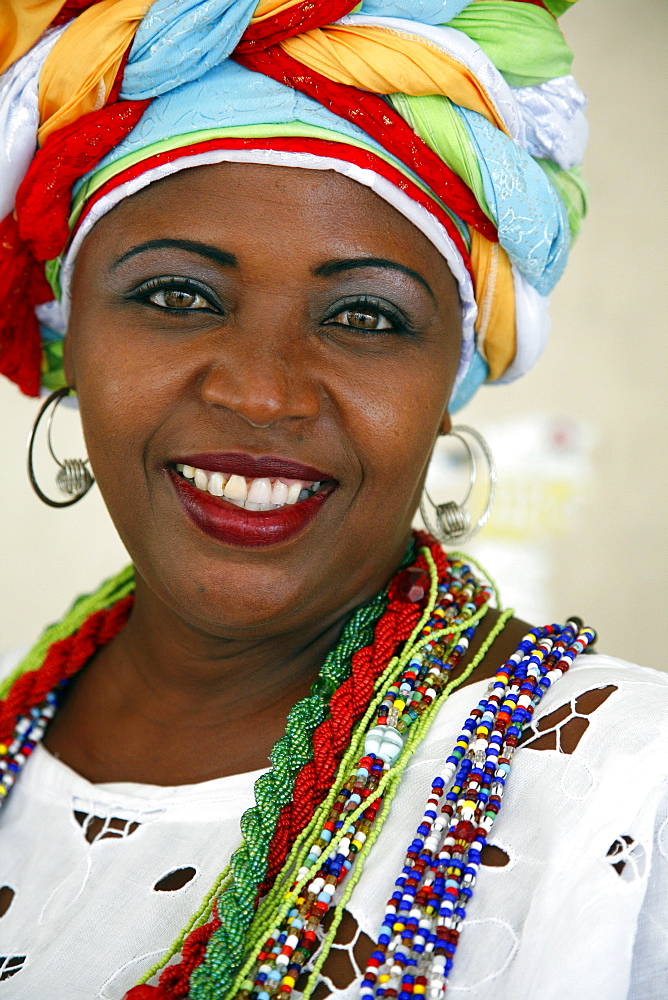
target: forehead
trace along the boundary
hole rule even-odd
[[[223,162],[179,170],[169,176],[151,183],[129,199],[123,200],[113,211],[120,214],[124,209],[134,215],[139,212],[147,217],[156,212],[166,212],[175,219],[185,212],[213,206],[231,216],[241,211],[251,211],[253,205],[279,207],[287,204],[300,215],[315,211],[323,218],[333,212],[340,216],[352,214],[359,218],[366,217],[394,221],[397,226],[414,228],[404,217],[370,189],[333,169],[304,169],[266,164]]]
[[[201,240],[246,254],[255,252],[289,254],[292,262],[302,258],[311,265],[318,258],[347,255],[395,256],[408,266],[430,271],[432,281],[439,276],[445,287],[456,287],[448,265],[433,244],[407,218],[369,188],[333,170],[319,170],[256,164],[221,163],[183,170],[150,185],[120,203],[96,224],[83,246],[98,259],[123,252],[130,245],[162,235]]]

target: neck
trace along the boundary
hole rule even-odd
[[[153,596],[142,579],[138,577],[134,609],[128,623],[108,645],[99,650],[85,670],[72,681],[66,698],[47,734],[44,745],[92,782],[131,781],[165,785],[188,783],[266,767],[271,747],[283,733],[286,716],[294,703],[307,696],[326,655],[335,644],[352,608],[345,607],[324,620],[269,636],[222,637],[209,635],[183,621]]]
[[[108,672],[115,687],[140,692],[148,713],[161,719],[176,710],[179,714],[194,711],[202,722],[209,718],[218,722],[219,713],[234,707],[235,713],[245,715],[251,707],[275,706],[277,697],[288,690],[303,689],[305,694],[315,678],[326,653],[335,644],[349,610],[338,611],[327,620],[271,636],[252,635],[232,638],[209,635],[173,615],[164,605],[147,599],[145,583],[138,579],[135,606],[128,624],[100,655],[106,657],[113,667]]]
[[[213,637],[179,620],[177,628],[157,603],[147,598],[147,588],[139,579],[135,609],[124,629],[98,652],[68,687],[65,699],[47,733],[44,745],[92,782],[131,781],[163,785],[184,784],[266,767],[271,746],[283,735],[289,709],[308,694],[329,649],[334,647],[351,609],[345,609],[318,628],[299,628],[268,638]],[[373,601],[353,616],[345,642],[328,662],[324,677],[339,685],[349,669],[353,650],[373,642],[374,625],[382,611],[382,601]],[[396,644],[406,640],[421,613],[413,604],[413,615],[405,616],[407,590],[398,589],[388,611]],[[386,641],[380,640],[367,657],[365,670],[383,670]],[[452,671],[455,678],[497,617],[491,612],[476,635],[468,656]],[[497,663],[512,651],[501,648],[495,640],[492,659]],[[487,656],[472,679],[487,675],[491,662]],[[304,707],[311,716],[321,702],[311,698]],[[505,646],[511,629],[504,630],[501,644]]]

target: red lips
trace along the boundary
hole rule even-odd
[[[318,492],[307,499],[272,510],[253,511],[237,506],[197,488],[171,468],[167,471],[181,505],[189,519],[204,533],[224,544],[245,547],[262,547],[286,541],[300,532],[314,519],[337,485],[331,476],[315,468],[272,456],[259,458],[244,454],[217,454],[180,455],[174,462],[214,472],[242,475],[247,478],[296,479],[324,484]]]

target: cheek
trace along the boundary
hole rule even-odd
[[[86,317],[86,323],[76,318],[68,339],[84,434],[92,467],[104,495],[117,490],[121,479],[136,492],[142,471],[144,444],[164,403],[163,397],[166,393],[164,379],[148,359],[142,358],[130,338],[120,337],[117,330],[107,329],[102,321],[95,323],[95,317]]]
[[[82,422],[92,461],[97,461],[128,447],[132,439],[136,437],[146,417],[146,409],[151,406],[152,393],[147,398],[144,390],[144,383],[136,377],[126,360],[117,364],[108,364],[105,358],[100,356],[89,364],[79,364],[77,386]],[[143,405],[138,405],[140,399]]]
[[[107,313],[104,309],[74,309],[67,341],[67,352],[75,386],[80,398],[82,416],[92,418],[87,421],[89,435],[103,433],[120,442],[128,436],[137,436],[143,427],[150,426],[152,417],[177,390],[177,384],[186,377],[187,369],[176,358],[168,343],[153,339],[140,329],[133,328],[122,316]]]
[[[384,366],[382,376],[359,382],[357,392],[354,385],[348,387],[346,409],[354,415],[354,427],[351,432],[360,447],[366,485],[381,491],[384,501],[391,495],[396,498],[397,503],[412,502],[423,476],[444,416],[452,373],[445,352],[433,352],[428,357],[422,352],[416,352],[416,356],[408,357],[405,353],[392,364]]]

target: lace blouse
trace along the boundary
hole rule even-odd
[[[569,673],[548,692],[515,758],[503,804],[471,902],[448,989],[453,1000],[658,1000],[668,996],[668,676],[601,655],[581,656]],[[92,785],[39,746],[0,814],[0,999],[118,1000],[159,958],[194,911],[238,843],[239,815],[252,804],[257,771],[175,788],[128,783]],[[352,1000],[409,842],[420,819],[431,782],[451,748],[466,715],[483,694],[488,682],[483,680],[456,691],[442,707],[428,735],[411,760],[385,826],[367,862],[338,931],[336,972],[328,959],[317,989],[317,1000]],[[11,669],[17,657],[7,656],[0,661],[0,677]]]

